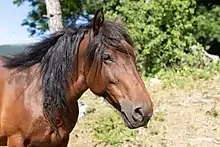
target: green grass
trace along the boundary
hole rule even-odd
[[[126,139],[127,140],[128,140],[136,136],[136,130],[130,130],[126,127],[125,126],[123,121],[121,117],[117,112],[113,111],[111,111],[98,119],[92,127],[93,129],[93,136],[95,140],[103,142],[103,143],[111,145],[112,147],[116,147],[122,145]]]
[[[126,127],[121,116],[116,111],[111,108],[107,108],[106,110],[102,110],[102,112],[91,113],[86,117],[91,119],[86,119],[84,122],[84,126],[86,126],[92,130],[92,136],[94,141],[99,143],[100,144],[109,145],[112,147],[116,147],[120,146],[126,141],[131,140],[136,137],[137,131],[138,130],[132,130]]]
[[[211,79],[218,73],[220,72],[220,62],[216,62],[218,63],[212,63],[202,69],[189,67],[186,66],[180,69],[181,68],[175,69],[170,69],[164,70],[158,73],[157,74],[156,76],[163,81],[163,87],[165,88],[169,87],[170,88],[179,88],[183,89],[188,90],[192,89],[198,86],[198,85],[195,84],[194,81],[202,80],[203,81]]]

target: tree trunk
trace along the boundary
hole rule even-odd
[[[48,22],[50,33],[54,33],[63,29],[62,18],[62,14],[61,9],[60,0],[45,0],[46,4],[47,14],[48,19],[49,17],[49,22]]]

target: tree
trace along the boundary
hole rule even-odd
[[[199,64],[198,59],[195,63],[192,58],[187,56],[187,54],[193,54],[192,47],[199,44],[194,37],[194,17],[196,6],[195,0],[150,0],[152,1],[141,0],[137,1],[133,0],[116,0],[110,2],[106,5],[107,13],[108,17],[113,19],[120,14],[125,23],[127,28],[133,39],[137,48],[137,53],[138,65],[142,71],[145,75],[154,74],[163,69],[176,66],[182,65],[182,63],[188,63],[189,59],[192,65]],[[113,7],[116,10],[112,10]]]
[[[105,13],[108,18],[114,19],[120,14],[128,31],[134,41],[137,51],[137,63],[142,72],[146,75],[154,74],[163,69],[175,67],[180,67],[184,65],[190,66],[199,67],[202,62],[203,51],[203,47],[210,44],[206,41],[215,40],[220,41],[220,14],[220,6],[217,0],[212,0],[207,4],[207,0],[126,0],[98,0],[100,1],[92,0],[61,0],[61,8],[63,23],[64,27],[65,27],[71,24],[75,25],[77,20],[81,17],[86,20],[91,20],[91,16],[99,6],[104,6]],[[25,19],[23,25],[28,25],[31,35],[35,34],[44,33],[48,28],[46,14],[46,6],[44,0],[14,0],[15,4],[20,5],[25,2],[29,2],[33,8],[33,9],[28,15],[27,19]]]
[[[47,17],[49,18],[48,24],[49,26],[50,33],[54,33],[61,30],[62,29],[63,29],[62,15],[61,10],[60,1],[58,0],[45,0],[46,4],[47,13]]]
[[[63,23],[63,27],[67,27],[69,25],[75,25],[77,20],[81,19],[83,21],[87,21],[91,19],[91,14],[94,14],[95,11],[105,3],[108,1],[106,0],[99,1],[93,0],[62,0],[60,1],[62,18]],[[44,0],[14,0],[13,3],[18,6],[22,6],[23,3],[28,3],[32,9],[27,15],[27,18],[23,20],[22,25],[27,26],[28,26],[28,32],[30,32],[30,35],[40,35],[44,34],[48,29],[49,31],[47,12],[46,4]]]
[[[211,1],[208,3],[206,2],[205,4],[200,2],[197,8],[196,17],[197,26],[196,27],[197,31],[196,36],[199,41],[203,44],[205,45],[209,45],[213,40],[218,40],[216,41],[220,42],[220,6],[220,2]]]

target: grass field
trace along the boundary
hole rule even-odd
[[[88,114],[79,120],[75,128],[71,134],[71,136],[68,147],[105,147],[103,146],[112,147],[216,147],[220,146],[220,75],[216,74],[217,75],[207,78],[198,78],[196,79],[190,78],[177,82],[181,84],[172,84],[178,86],[167,86],[161,85],[150,87],[146,79],[146,86],[152,98],[154,105],[154,115],[147,127],[134,130],[127,129],[124,125],[122,119],[114,109],[110,105],[105,102],[100,100],[100,98],[95,96],[89,91],[84,94],[80,100],[88,105]]]

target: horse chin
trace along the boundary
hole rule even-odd
[[[148,120],[147,122],[148,119],[147,118],[143,118],[146,119],[147,119],[147,120],[142,123],[143,122],[135,123],[129,120],[127,116],[126,116],[124,112],[121,112],[121,115],[124,121],[126,127],[128,127],[130,129],[136,129],[142,127],[147,127]]]
[[[121,115],[124,121],[126,127],[130,128],[128,129],[134,129],[138,127],[134,127],[125,114],[126,113],[121,112]]]

